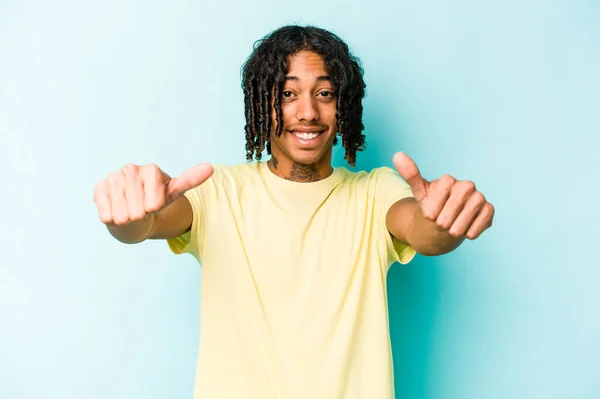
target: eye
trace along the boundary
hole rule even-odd
[[[283,91],[282,95],[284,96],[282,97],[288,98],[292,96],[294,94],[290,91]]]
[[[321,91],[319,94],[323,97],[332,97],[333,95],[333,93],[329,91]]]

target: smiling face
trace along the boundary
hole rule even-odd
[[[325,69],[323,58],[319,55],[310,51],[301,51],[289,57],[289,68],[282,91],[281,106],[282,111],[283,127],[281,137],[276,137],[276,124],[275,111],[272,112],[271,151],[277,163],[285,170],[291,170],[295,166],[308,166],[319,171],[319,175],[323,178],[331,173],[331,162],[332,146],[337,130],[336,110],[337,100],[328,74]]]

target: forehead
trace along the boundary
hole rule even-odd
[[[313,79],[319,76],[323,76],[327,75],[323,58],[317,53],[310,51],[301,51],[289,57],[289,68],[287,76],[291,76],[296,77],[302,80],[302,78],[307,79]]]

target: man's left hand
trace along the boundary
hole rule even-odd
[[[399,152],[393,158],[394,165],[401,176],[411,187],[414,197],[419,204],[421,212],[425,218],[434,222],[439,230],[446,231],[454,237],[465,237],[472,240],[477,238],[480,234],[491,226],[495,210],[492,204],[487,201],[482,193],[476,189],[475,185],[472,181],[458,180],[447,174],[436,180],[428,181],[422,177],[415,162],[406,154]]]

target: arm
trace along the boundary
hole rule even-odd
[[[394,163],[398,171],[405,181],[410,185],[414,198],[406,198],[398,201],[391,206],[386,215],[386,226],[393,237],[400,242],[410,245],[418,252],[425,255],[439,255],[447,253],[458,247],[466,238],[471,240],[475,239],[485,230],[491,226],[494,213],[494,208],[476,188],[474,183],[470,181],[460,181],[447,174],[438,179],[430,182],[423,179],[415,163],[405,154],[399,153],[394,156]]]
[[[134,165],[128,165],[97,183],[94,192],[94,199],[96,203],[101,221],[105,223],[111,235],[123,243],[138,243],[150,238],[160,239],[177,237],[190,230],[193,219],[193,213],[191,204],[184,194],[189,190],[200,185],[212,175],[214,169],[208,164],[200,164],[190,169],[178,178],[172,178],[155,165],[138,166]]]

